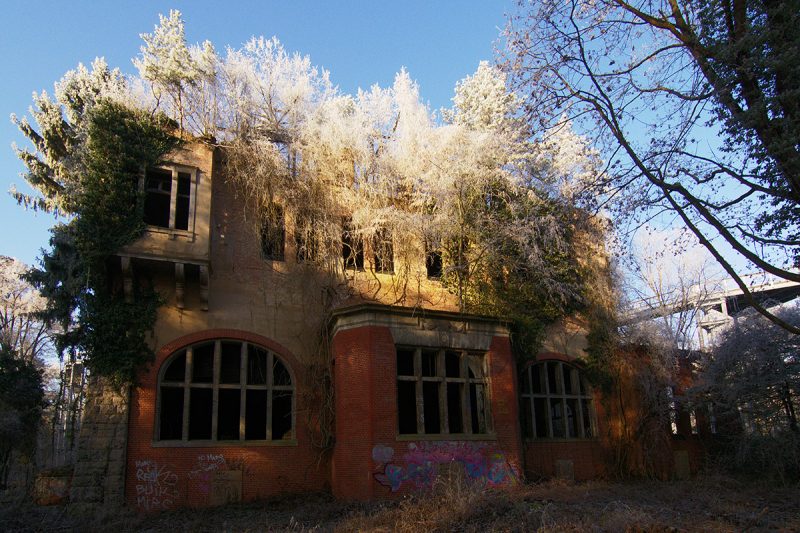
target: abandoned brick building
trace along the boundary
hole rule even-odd
[[[476,479],[491,486],[556,475],[585,480],[603,473],[602,449],[598,437],[605,423],[600,404],[576,362],[586,345],[583,327],[569,321],[552,327],[540,354],[520,372],[512,355],[508,327],[501,319],[457,313],[457,304],[436,279],[441,263],[434,254],[417,258],[378,256],[368,247],[351,255],[349,278],[353,297],[324,313],[327,295],[304,260],[308,251],[287,213],[270,235],[249,230],[235,190],[220,175],[219,154],[204,144],[191,144],[172,156],[171,163],[146,171],[145,217],[150,229],[139,240],[120,251],[122,279],[128,290],[139,274],[153,279],[164,299],[153,336],[156,358],[127,392],[96,384],[87,407],[71,489],[72,501],[124,503],[144,511],[257,499],[285,492],[330,490],[339,499],[383,498],[430,486],[439,478]],[[400,301],[391,278],[402,261],[416,281]],[[319,372],[328,356],[332,372]]]

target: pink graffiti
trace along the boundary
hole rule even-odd
[[[147,510],[163,510],[171,508],[178,496],[177,485],[177,476],[168,467],[149,460],[142,461],[136,461],[136,478],[137,482],[136,489],[137,507]]]
[[[439,465],[450,464],[459,464],[463,469],[466,478],[473,482],[480,482],[490,486],[495,486],[517,483],[518,475],[514,467],[507,460],[504,454],[487,444],[458,441],[433,442],[410,443],[408,450],[399,462],[389,462],[393,454],[388,453],[385,446],[380,445],[373,448],[373,458],[378,463],[379,471],[373,475],[377,482],[396,493],[406,482],[419,489],[430,488],[437,479]],[[379,458],[389,458],[380,462]]]

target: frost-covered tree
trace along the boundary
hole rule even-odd
[[[170,10],[169,16],[159,15],[160,20],[152,34],[140,34],[144,42],[141,48],[141,57],[134,60],[134,64],[139,70],[141,78],[150,82],[157,101],[165,93],[172,101],[172,107],[182,127],[185,113],[184,95],[188,87],[193,86],[201,77],[209,75],[208,54],[214,54],[213,47],[209,50],[206,45],[198,58],[204,62],[202,69],[186,44],[184,25],[179,10]]]
[[[717,344],[701,366],[702,388],[714,401],[715,409],[720,413],[734,414],[741,413],[748,430],[766,435],[782,430],[799,431],[797,410],[800,397],[800,337],[791,333],[750,312],[750,316],[739,316],[731,326],[719,336]],[[793,324],[800,324],[800,309],[795,305],[778,311],[781,317]]]
[[[12,258],[0,256],[0,344],[5,350],[30,363],[38,362],[48,354],[50,347],[49,330],[38,314],[46,308],[46,300],[23,278],[28,269],[23,263]]]
[[[35,280],[52,289],[47,295],[58,304],[58,316],[67,321],[76,308],[101,322],[105,316],[95,304],[112,305],[99,292],[78,290],[86,270],[70,270],[71,259],[91,249],[99,259],[136,234],[138,227],[126,218],[121,237],[113,242],[87,230],[94,243],[73,232],[114,213],[96,207],[107,206],[97,180],[111,145],[124,162],[111,174],[122,181],[134,165],[152,164],[170,143],[156,133],[158,110],[170,114],[180,130],[223,145],[227,177],[241,196],[244,213],[254,226],[279,212],[289,215],[304,261],[325,277],[331,306],[361,291],[363,296],[383,291],[400,304],[421,305],[406,296],[426,275],[409,268],[429,251],[442,257],[442,283],[453,293],[462,309],[505,316],[519,322],[534,339],[547,323],[587,307],[592,287],[606,282],[598,271],[602,227],[575,206],[575,187],[600,165],[596,153],[567,127],[559,144],[537,143],[522,116],[521,100],[508,89],[504,73],[486,63],[457,85],[452,107],[438,114],[423,104],[418,86],[404,69],[389,88],[375,87],[345,95],[331,83],[327,72],[314,66],[309,57],[287,52],[277,39],[256,38],[220,57],[208,41],[200,46],[188,46],[179,12],[171,11],[145,39],[137,62],[141,78],[124,80],[99,62],[91,72],[79,69],[67,85],[78,98],[37,98],[35,114],[41,134],[21,120],[20,125],[36,149],[19,153],[29,166],[29,181],[39,188],[41,206],[77,215],[73,223],[53,237],[57,250],[45,257],[45,269],[49,274]],[[357,285],[342,262],[342,226],[352,240],[367,243],[377,252],[394,243],[395,274],[388,283],[374,276]],[[129,135],[139,127],[155,145],[132,142]],[[113,128],[112,115],[120,119],[120,128]],[[163,94],[172,101],[164,106]]]
[[[756,313],[751,312],[737,317],[733,324],[719,336],[717,346],[699,362],[699,383],[691,391],[697,405],[712,406],[716,424],[729,446],[726,450],[726,467],[759,478],[795,483],[800,477],[800,432],[797,409],[800,405],[800,338]],[[783,321],[796,326],[800,325],[800,309],[795,302],[783,305],[775,312]]]
[[[24,264],[14,259],[0,256],[0,489],[5,487],[9,471],[12,452],[29,456],[35,452],[36,437],[44,404],[44,389],[42,373],[43,359],[50,352],[49,329],[36,314],[45,308],[46,303],[39,293],[28,283],[21,278],[27,270]]]

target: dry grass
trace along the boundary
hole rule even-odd
[[[172,511],[154,515],[142,515],[129,511],[89,516],[72,514],[63,507],[40,508],[30,507],[0,510],[0,529],[7,531],[144,531],[158,532],[189,531],[398,531],[539,531],[543,532],[596,531],[668,532],[683,531],[800,531],[800,500],[797,496],[797,487],[781,488],[741,483],[726,477],[710,476],[686,482],[652,482],[572,484],[557,482],[518,486],[505,490],[487,490],[458,483],[440,484],[431,492],[387,502],[361,504],[336,502],[327,494],[282,497],[261,502],[210,509]]]

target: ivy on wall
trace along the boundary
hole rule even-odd
[[[121,247],[135,240],[144,230],[142,213],[143,203],[138,185],[140,176],[146,166],[157,164],[163,156],[178,146],[179,140],[169,132],[170,121],[161,115],[150,115],[109,100],[101,100],[82,110],[79,123],[62,122],[56,125],[70,146],[57,155],[55,148],[36,140],[53,135],[52,126],[45,122],[42,129],[51,129],[39,137],[31,128],[25,132],[40,150],[41,157],[26,162],[31,172],[50,172],[49,179],[58,187],[51,187],[51,197],[56,197],[62,213],[67,212],[70,220],[55,226],[51,231],[51,250],[44,253],[39,267],[31,270],[26,277],[48,300],[43,318],[56,327],[56,344],[61,354],[73,358],[80,355],[90,370],[120,383],[131,381],[142,364],[154,355],[146,340],[154,325],[160,300],[154,289],[146,282],[135,283],[132,298],[124,299],[118,276],[113,275],[118,263],[114,255]]]

